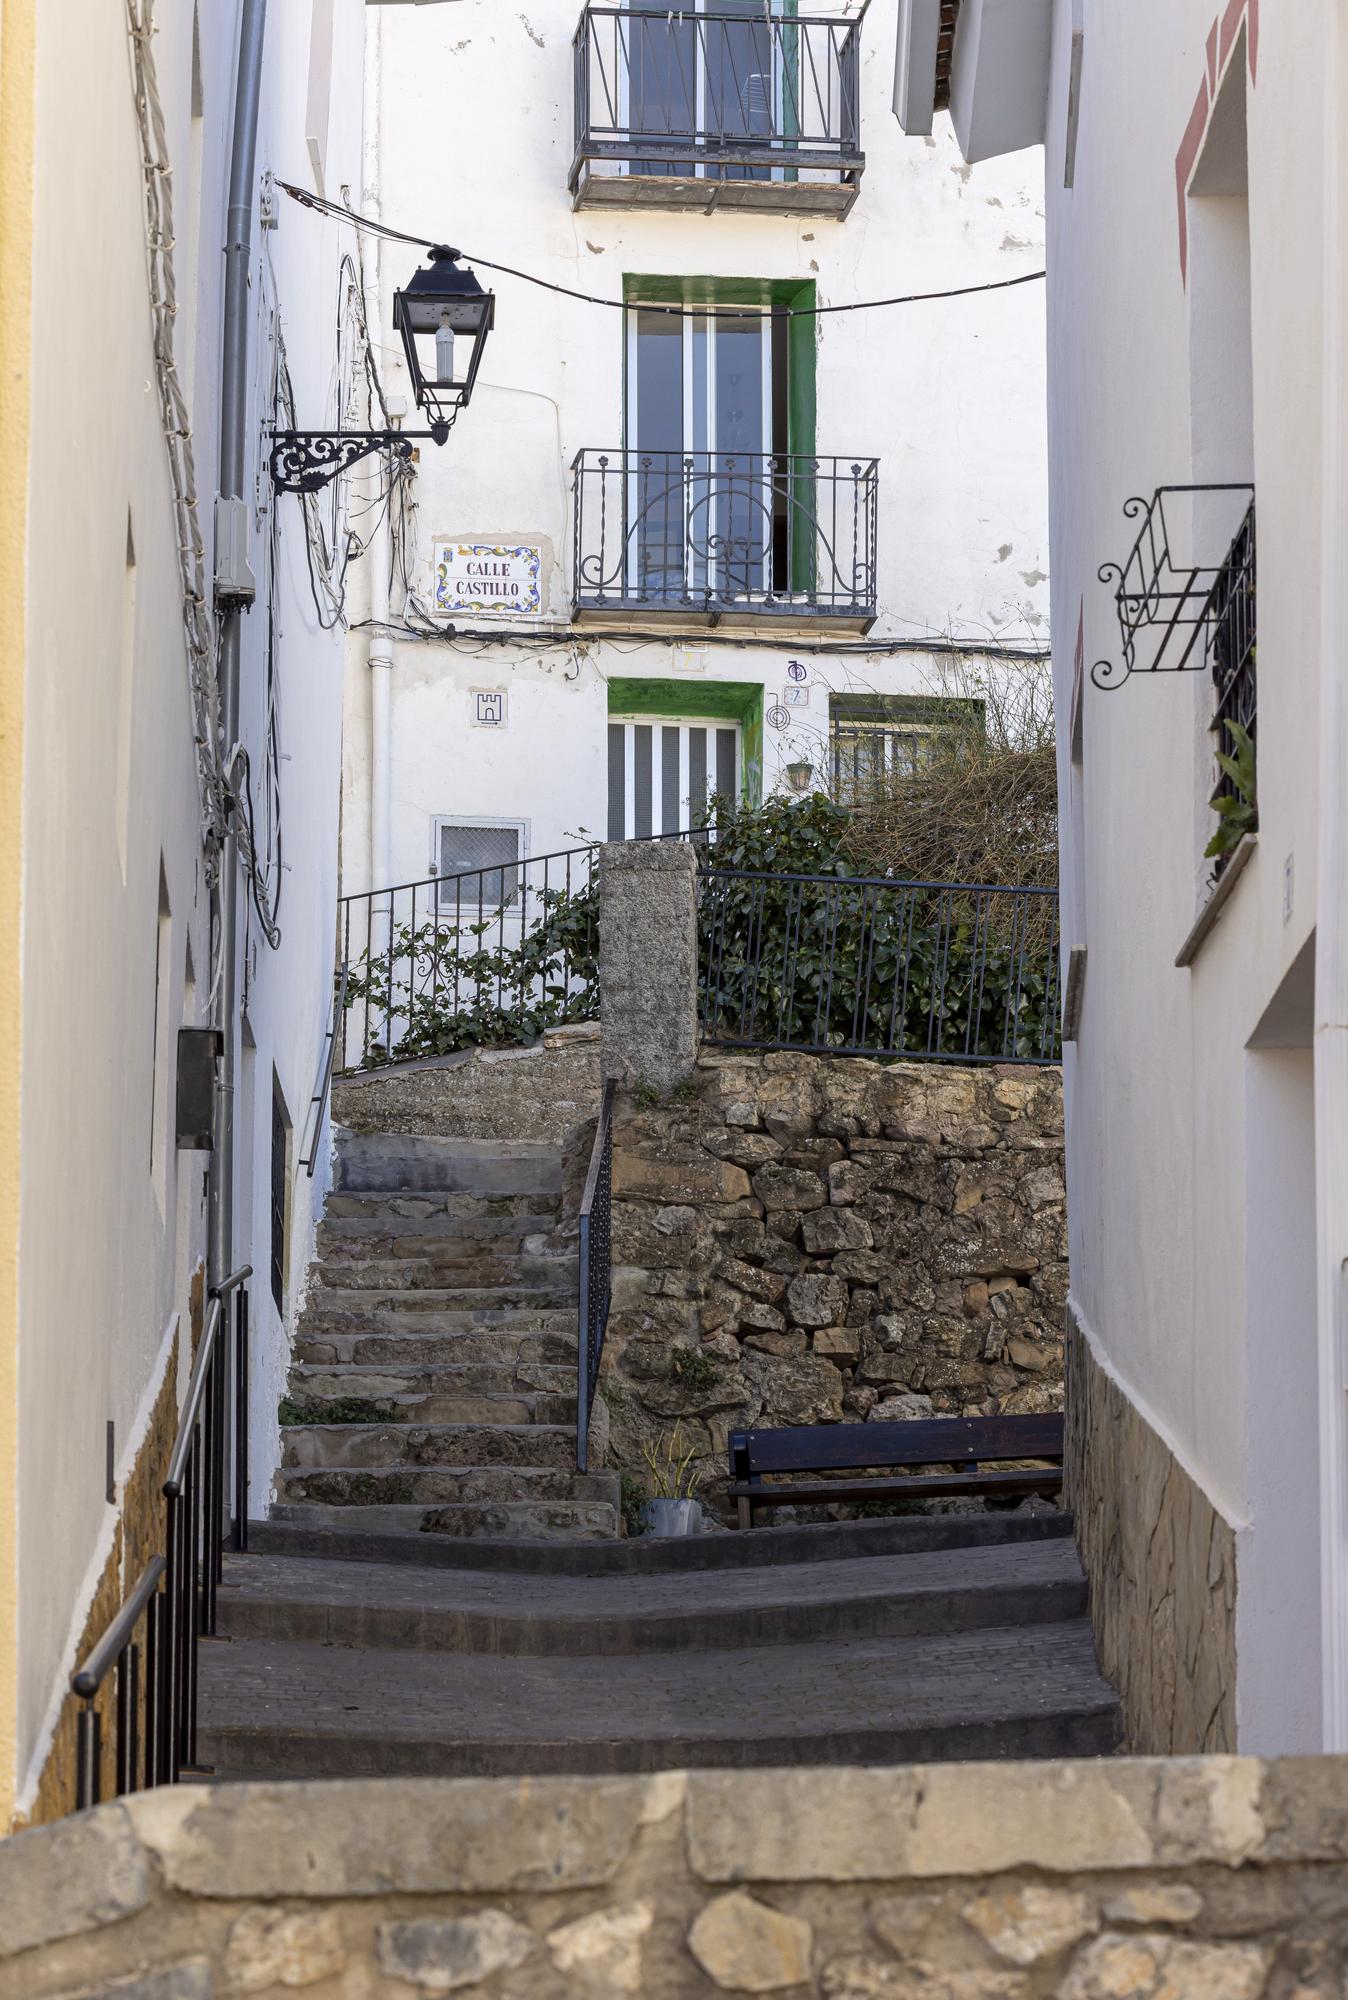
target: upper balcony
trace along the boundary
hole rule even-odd
[[[659,627],[766,627],[866,633],[876,618],[878,462],[791,454],[615,450],[581,450],[573,464],[574,575],[573,614],[578,623],[628,629]]]
[[[721,207],[802,214],[846,215],[857,196],[865,160],[859,144],[860,21],[786,13],[793,0],[720,0],[706,12],[646,2],[627,6],[586,6],[574,38],[576,150],[569,181],[575,207],[624,206],[703,210]]]

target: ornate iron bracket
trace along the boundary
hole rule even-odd
[[[1104,690],[1116,689],[1134,672],[1197,671],[1211,665],[1215,631],[1229,617],[1236,590],[1253,589],[1254,488],[1249,483],[1159,487],[1149,501],[1136,495],[1124,504],[1125,517],[1142,521],[1133,547],[1124,563],[1106,562],[1097,572],[1101,582],[1113,585],[1121,638],[1122,661],[1098,660],[1091,669],[1092,683]],[[1210,500],[1219,508],[1223,494],[1244,499],[1233,540],[1228,516],[1220,554],[1215,560],[1176,563],[1167,504]],[[1139,658],[1139,644],[1148,644],[1150,658]]]
[[[277,491],[304,494],[315,493],[367,456],[384,450],[405,461],[412,457],[416,439],[427,438],[443,445],[450,425],[434,425],[430,431],[410,432],[397,430],[320,432],[316,431],[275,430],[270,469]]]

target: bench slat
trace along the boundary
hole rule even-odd
[[[1060,1468],[1052,1469],[920,1475],[889,1479],[845,1480],[771,1485],[746,1481],[733,1482],[725,1489],[730,1497],[751,1502],[755,1511],[761,1507],[880,1499],[969,1494],[1053,1494],[1062,1487],[1063,1475]]]
[[[1064,1444],[1061,1414],[807,1426],[734,1433],[730,1439],[732,1472],[738,1475],[793,1471],[856,1470],[905,1465],[986,1463],[1014,1459],[1062,1458]]]

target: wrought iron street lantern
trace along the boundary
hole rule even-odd
[[[789,763],[786,767],[786,775],[792,791],[797,794],[805,794],[809,789],[813,775],[813,765],[810,761],[800,760]]]
[[[494,294],[484,291],[472,270],[461,264],[459,251],[441,246],[431,249],[429,266],[418,270],[406,286],[394,294],[394,322],[402,340],[417,405],[429,419],[428,430],[274,431],[271,467],[274,483],[280,491],[313,494],[365,456],[382,450],[410,460],[417,438],[443,445],[458,414],[470,400],[488,334],[494,323]]]
[[[394,299],[394,323],[402,339],[416,402],[431,421],[432,435],[441,430],[440,443],[457,415],[471,398],[487,337],[494,323],[494,294],[484,291],[472,270],[461,264],[459,251],[441,245],[430,252],[430,266],[420,269]]]

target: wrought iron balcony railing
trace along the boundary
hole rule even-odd
[[[649,4],[585,8],[574,39],[576,149],[569,182],[576,205],[727,206],[845,214],[856,198],[865,159],[859,144],[860,19],[788,14],[779,0],[724,0],[706,11]]]
[[[1253,486],[1240,484],[1160,488],[1149,502],[1137,497],[1126,503],[1125,514],[1142,522],[1134,545],[1124,564],[1106,563],[1099,572],[1102,581],[1114,584],[1122,647],[1121,663],[1101,660],[1092,668],[1092,679],[1100,688],[1113,689],[1137,672],[1208,671],[1217,695],[1211,729],[1217,754],[1237,752],[1242,732],[1255,743],[1257,719],[1256,518]],[[1219,814],[1229,811],[1217,801],[1235,798],[1245,806],[1252,826],[1254,801],[1219,764],[1211,800]],[[1229,859],[1230,848],[1217,854],[1215,874],[1221,875]],[[1186,557],[1176,554],[1181,536],[1188,545]]]
[[[763,453],[649,452],[581,450],[573,463],[574,609],[577,619],[750,624],[768,620],[868,630],[876,615],[878,461]]]
[[[1125,517],[1141,521],[1135,543],[1123,564],[1107,562],[1099,570],[1100,581],[1113,585],[1121,639],[1121,662],[1099,661],[1092,667],[1092,680],[1103,689],[1115,689],[1137,672],[1218,670],[1220,636],[1230,611],[1233,566],[1243,568],[1242,547],[1247,547],[1252,607],[1254,543],[1254,488],[1244,484],[1159,487],[1149,501],[1137,496],[1125,502]]]

